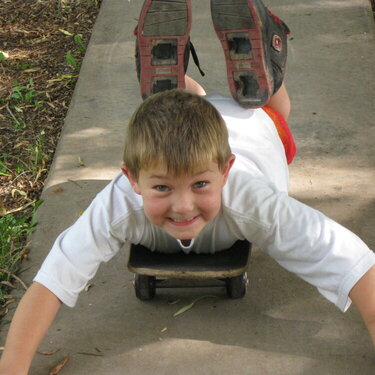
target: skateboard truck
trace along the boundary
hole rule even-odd
[[[244,297],[247,285],[247,269],[251,252],[251,245],[248,241],[244,240],[235,242],[230,248],[213,254],[201,254],[191,253],[187,254],[183,252],[169,254],[153,251],[141,245],[131,244],[128,265],[128,269],[135,274],[135,291],[137,298],[143,301],[154,299],[157,288],[220,287],[225,287],[227,292],[228,297],[235,299]],[[186,284],[186,280],[190,280],[190,284]],[[179,283],[170,283],[173,280]],[[183,284],[180,280],[184,280]]]

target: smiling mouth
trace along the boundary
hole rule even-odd
[[[168,218],[168,221],[172,224],[176,226],[185,226],[190,225],[196,221],[199,217],[201,215],[198,215],[191,218],[181,219]]]

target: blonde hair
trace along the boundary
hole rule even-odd
[[[167,172],[177,176],[194,173],[200,168],[213,161],[218,163],[218,167],[222,169],[228,161],[231,153],[226,125],[220,114],[213,105],[203,98],[180,89],[175,89],[156,94],[145,100],[133,114],[126,129],[124,156],[124,164],[134,177],[138,178],[140,169],[148,169],[160,165],[166,168]]]

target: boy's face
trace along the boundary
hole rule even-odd
[[[221,191],[227,180],[229,171],[234,161],[234,156],[232,156],[223,170],[219,169],[217,163],[212,162],[193,175],[185,175],[177,177],[167,174],[164,168],[157,168],[146,170],[141,170],[137,181],[128,171],[124,165],[122,169],[124,173],[128,178],[133,188],[136,193],[142,195],[145,215],[153,224],[162,228],[173,237],[177,239],[184,240],[191,239],[197,236],[208,222],[214,218],[219,213],[221,206]]]

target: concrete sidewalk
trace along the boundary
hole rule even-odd
[[[175,318],[173,313],[199,296],[214,293],[206,290],[161,290],[154,301],[144,304],[135,298],[132,282],[133,276],[126,270],[126,250],[113,261],[102,266],[88,291],[82,293],[76,309],[63,308],[41,346],[40,351],[62,350],[52,356],[36,355],[30,374],[48,374],[51,367],[70,354],[70,361],[60,374],[89,375],[145,375],[226,374],[373,375],[375,370],[375,357],[368,333],[354,308],[343,314],[318,294],[316,290],[286,271],[260,252],[254,254],[249,273],[251,287],[243,300],[229,300],[221,290],[215,294],[219,297],[203,299],[191,310]],[[320,210],[357,233],[366,243],[375,248],[374,219],[374,74],[374,25],[369,0],[320,0],[312,1],[290,0],[269,0],[266,4],[288,24],[292,31],[289,53],[287,84],[292,99],[293,111],[290,121],[299,150],[296,160],[291,167],[291,195]],[[95,195],[118,171],[121,160],[124,125],[141,101],[135,72],[133,31],[143,0],[104,0],[90,43],[43,196],[44,202],[38,212],[39,225],[32,239],[31,261],[24,266],[29,268],[22,276],[30,283],[58,234],[77,219]],[[228,93],[223,54],[211,24],[208,0],[193,0],[193,24],[191,37],[207,76],[202,79],[191,60],[188,74],[202,82],[208,93],[217,92]],[[175,306],[167,302],[181,299]]]

